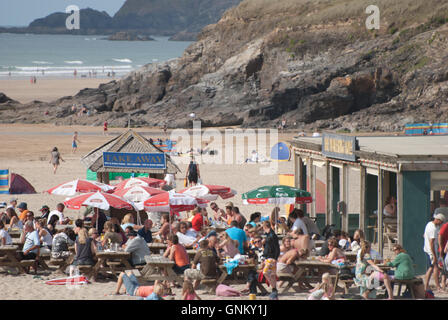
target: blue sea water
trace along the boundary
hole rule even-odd
[[[114,72],[118,78],[146,64],[164,61],[181,56],[183,52],[191,43],[186,41],[168,41],[168,37],[152,37],[157,41],[112,41],[104,40],[107,36],[100,35],[96,36],[52,35],[18,34],[0,34],[0,79],[11,78],[26,78],[32,76],[59,78],[73,77],[75,69],[78,77],[93,77],[95,72],[97,78],[107,77],[108,73]]]

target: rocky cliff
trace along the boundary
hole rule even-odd
[[[81,90],[75,97],[65,97],[48,104],[36,102],[25,105],[9,102],[0,106],[0,122],[53,122],[61,124],[100,124],[106,117],[111,125],[124,126],[130,114],[133,125],[152,126],[166,123],[171,127],[189,126],[188,114],[194,112],[208,126],[237,125],[263,127],[275,126],[282,118],[286,118],[290,127],[300,129],[324,129],[356,131],[401,131],[406,123],[425,121],[447,121],[448,101],[448,5],[437,0],[377,0],[381,13],[381,30],[367,30],[365,24],[368,0],[346,1],[266,0],[245,0],[237,7],[228,11],[219,22],[203,29],[198,40],[187,49],[181,58],[158,64],[146,65],[121,80],[102,85],[98,88]],[[84,103],[92,109],[91,117],[78,117],[69,113],[72,103]],[[45,110],[50,110],[49,115],[43,116]]]

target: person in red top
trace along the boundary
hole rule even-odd
[[[106,120],[103,125],[103,135],[107,135],[108,125],[107,120]]]
[[[208,225],[208,220],[207,218],[208,214],[206,208],[201,208],[199,212],[194,216],[191,222],[192,222],[192,227],[196,232],[200,232],[202,228],[204,225]]]
[[[438,237],[438,243],[439,257],[441,257],[444,262],[446,253],[444,251],[446,245],[448,241],[448,223],[444,223],[440,229]],[[441,282],[441,286],[443,290],[445,290],[446,284],[446,276],[445,272],[442,272]]]

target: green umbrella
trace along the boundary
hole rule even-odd
[[[271,186],[264,186],[250,191],[242,194],[243,204],[272,204],[276,205],[287,204],[304,204],[312,202],[312,198],[310,193],[306,191],[293,187],[282,185],[275,185]]]

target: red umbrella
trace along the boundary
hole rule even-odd
[[[197,199],[188,195],[172,192],[168,192],[156,195],[150,198],[143,203],[145,210],[149,211],[162,212],[178,212],[192,210],[197,206],[206,206],[208,201],[201,199]]]
[[[136,186],[141,186],[157,188],[166,184],[167,183],[163,180],[153,178],[143,177],[139,177],[135,178],[130,178],[123,181],[116,185],[116,190],[130,188]]]
[[[51,194],[58,195],[72,196],[78,193],[97,192],[95,191],[106,192],[112,192],[115,188],[109,185],[102,183],[94,181],[90,181],[79,179],[60,184],[46,191]]]
[[[111,194],[104,193],[98,192],[93,193],[89,193],[80,195],[70,199],[64,202],[65,206],[70,209],[79,209],[83,206],[90,206],[104,210],[108,210],[112,207],[118,209],[122,209],[135,210],[138,212],[133,203],[115,195]]]
[[[155,195],[162,193],[167,193],[167,191],[162,190],[150,187],[146,187],[137,185],[133,187],[124,189],[120,189],[116,190],[113,194],[128,200],[135,202],[141,202],[146,200]]]
[[[216,200],[218,196],[225,199],[232,197],[236,194],[236,191],[228,187],[217,185],[196,185],[198,186],[193,186],[187,189],[180,191],[180,193],[186,194],[197,198],[209,200]]]

